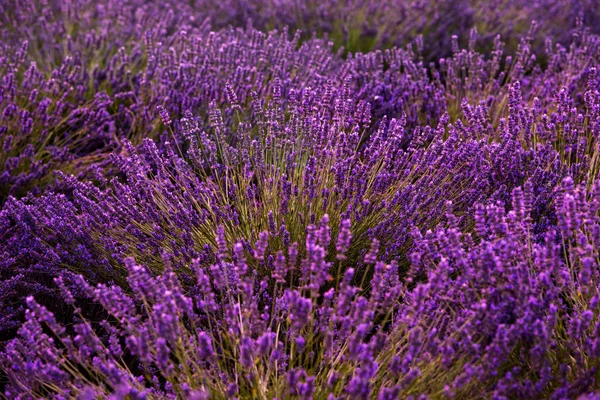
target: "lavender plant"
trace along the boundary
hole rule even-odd
[[[515,57],[503,55],[503,43],[496,38],[492,58],[475,52],[479,34],[471,31],[468,50],[459,51],[457,38],[451,39],[454,56],[428,68],[422,61],[423,39],[415,40],[416,52],[398,49],[342,59],[339,54],[331,54],[332,43],[314,38],[299,46],[299,33],[290,41],[285,33],[273,32],[267,36],[252,29],[246,31],[229,29],[208,34],[207,24],[178,22],[180,17],[158,22],[146,14],[150,12],[142,6],[130,20],[110,30],[105,26],[102,34],[83,34],[60,19],[61,11],[55,10],[31,31],[14,25],[12,34],[35,43],[41,36],[51,43],[57,32],[74,31],[68,42],[47,54],[32,54],[31,48],[46,51],[25,41],[3,47],[3,122],[2,137],[4,167],[2,174],[0,202],[10,195],[20,196],[52,184],[52,170],[58,169],[87,178],[93,176],[110,151],[121,151],[124,138],[138,145],[144,137],[158,137],[160,131],[156,124],[156,106],[164,106],[170,114],[181,117],[184,110],[200,110],[203,120],[208,123],[207,107],[212,100],[224,104],[227,83],[243,110],[248,110],[252,91],[262,97],[273,91],[274,79],[279,79],[285,99],[289,90],[329,85],[334,96],[349,79],[346,89],[350,97],[369,102],[377,120],[384,116],[400,119],[405,113],[409,129],[419,124],[434,126],[446,111],[454,119],[460,117],[461,102],[465,97],[474,102],[484,102],[495,111],[494,124],[506,113],[508,83],[519,81],[528,85],[528,96],[545,99],[554,86],[566,87],[572,95],[583,88],[585,76],[572,71],[585,72],[597,59],[598,39],[581,28],[569,50],[548,41],[546,54],[552,67],[541,72],[531,47],[537,24],[520,45]],[[103,21],[118,10],[96,10],[99,15],[83,22]],[[26,28],[30,12],[20,15]],[[67,12],[77,15],[86,13],[78,9]],[[57,27],[46,20],[56,20]]]
[[[594,70],[590,71],[586,99],[588,120],[597,122],[580,124],[581,113],[566,106],[549,116],[522,104],[520,86],[514,83],[509,94],[509,121],[501,121],[497,133],[482,115],[472,116],[469,104],[464,105],[467,121],[407,132],[404,120],[384,122],[366,138],[371,119],[366,102],[350,103],[346,97],[332,99],[329,85],[319,91],[292,92],[285,107],[276,86],[272,100],[264,109],[257,97],[247,121],[237,121],[239,105],[233,92],[223,113],[213,103],[207,132],[200,128],[200,120],[187,113],[185,118],[173,123],[165,110],[161,110],[163,121],[175,138],[181,137],[180,145],[168,143],[162,150],[148,139],[138,151],[126,142],[127,153],[110,157],[123,179],[107,179],[100,174],[96,182],[83,182],[65,175],[62,187],[66,195],[54,193],[7,202],[0,216],[4,232],[2,249],[7,290],[4,294],[7,318],[23,311],[12,304],[21,304],[24,293],[35,291],[52,295],[52,277],[64,268],[82,273],[94,282],[112,281],[124,286],[123,260],[131,256],[158,274],[162,271],[161,255],[164,250],[174,257],[181,273],[190,273],[187,263],[202,256],[209,260],[220,244],[215,239],[218,227],[222,227],[226,243],[241,239],[247,248],[258,242],[277,250],[287,251],[291,242],[305,243],[308,226],[327,214],[334,237],[351,228],[355,237],[346,254],[347,261],[335,269],[338,275],[363,257],[373,239],[380,241],[383,258],[398,262],[401,274],[407,271],[412,240],[409,225],[431,230],[445,217],[445,201],[453,201],[453,211],[462,216],[464,229],[468,229],[477,212],[473,204],[484,199],[508,202],[511,189],[532,180],[534,210],[533,234],[542,237],[548,226],[556,223],[553,187],[568,173],[591,188],[597,175],[597,141],[598,100]],[[569,137],[555,128],[546,134],[550,121],[560,117],[578,127],[568,131]],[[274,261],[266,259],[258,274],[266,274]],[[222,115],[231,115],[236,123],[224,125]],[[258,234],[266,229],[271,234],[267,239]],[[568,97],[556,101],[570,104]],[[14,324],[6,324],[4,329],[14,329]]]
[[[269,275],[261,276],[251,265],[260,264],[271,251],[261,241],[251,250],[239,241],[229,248],[222,227],[218,231],[219,250],[208,268],[198,258],[190,263],[192,287],[186,292],[174,272],[168,255],[164,260],[165,272],[157,278],[131,258],[125,259],[130,295],[118,286],[89,286],[80,276],[56,279],[66,301],[75,308],[79,322],[68,328],[61,326],[47,309],[29,298],[26,322],[2,355],[10,381],[8,396],[104,396],[114,393],[128,397],[261,398],[284,397],[315,398],[402,398],[415,395],[438,397],[573,397],[596,385],[598,352],[598,243],[597,232],[600,185],[596,185],[589,200],[583,186],[575,188],[571,178],[564,179],[557,207],[563,212],[557,229],[549,229],[540,244],[532,234],[532,196],[530,184],[512,191],[512,211],[506,213],[502,204],[479,205],[474,235],[460,233],[457,218],[450,212],[446,225],[423,235],[414,227],[415,242],[410,277],[404,284],[399,281],[398,264],[377,261],[378,241],[374,241],[363,261],[373,273],[367,289],[359,286],[361,268],[347,268],[338,282],[332,275],[335,262],[325,261],[332,239],[326,216],[316,225],[308,226],[305,257],[298,256],[297,243],[276,253]],[[92,324],[76,304],[86,298],[103,305],[105,318]],[[350,244],[351,232],[345,232],[334,245],[339,263]],[[415,280],[423,274],[425,282]]]
[[[598,383],[600,203],[600,97],[598,15],[593,2],[501,2],[497,9],[481,2],[305,2],[121,1],[9,2],[0,12],[0,172],[0,387],[6,398],[381,398],[594,398]]]
[[[26,57],[28,45],[27,41],[15,56],[9,54],[10,48],[5,49],[3,89],[6,94],[1,100],[4,107],[2,137],[4,165],[1,200],[10,194],[23,196],[33,185],[40,188],[51,179],[51,170],[73,171],[83,176],[88,166],[97,167],[110,151],[122,149],[122,140],[127,139],[137,144],[146,136],[157,137],[156,120],[156,106],[168,104],[170,112],[181,113],[181,109],[203,109],[224,92],[224,86],[229,82],[241,104],[246,104],[252,90],[261,93],[269,88],[271,80],[276,77],[297,86],[301,84],[315,86],[324,82],[338,64],[327,43],[319,40],[311,41],[296,50],[297,38],[291,41],[283,34],[272,33],[268,36],[256,31],[245,32],[231,30],[201,35],[197,30],[189,40],[186,31],[180,31],[178,43],[158,43],[149,29],[132,50],[122,46],[113,55],[104,43],[111,37],[89,38],[85,49],[74,51],[54,70],[40,70],[37,63]],[[110,59],[107,64],[91,64],[99,57]],[[305,64],[312,64],[313,68],[298,68]],[[90,54],[94,49],[99,55]]]
[[[53,2],[42,4],[23,2],[6,7],[2,17],[6,46],[3,50],[5,92],[11,93],[5,100],[7,135],[5,156],[10,166],[3,171],[3,200],[9,194],[23,195],[29,190],[38,190],[50,181],[48,176],[54,168],[78,172],[120,146],[120,138],[127,137],[137,144],[142,136],[152,135],[154,110],[157,104],[168,105],[177,115],[186,109],[207,108],[207,100],[218,96],[228,79],[242,102],[251,87],[259,92],[274,74],[285,80],[291,79],[302,85],[319,85],[327,78],[333,79],[339,87],[345,78],[343,71],[355,69],[354,62],[341,68],[342,60],[327,53],[328,42],[318,42],[297,54],[293,50],[299,36],[290,43],[285,42],[285,35],[265,40],[251,30],[245,35],[228,31],[213,34],[206,40],[210,20],[217,14],[228,15],[217,10],[226,3],[209,7],[209,3],[183,4],[171,2],[162,5],[166,18],[155,13],[155,3],[131,1],[98,5],[84,0],[63,5]],[[409,125],[413,119],[432,124],[443,112],[444,104],[439,101],[439,87],[433,90],[428,76],[419,71],[405,84],[390,89],[386,83],[406,80],[404,72],[383,75],[382,80],[372,75],[385,69],[387,64],[399,65],[414,61],[367,56],[368,65],[383,63],[374,71],[363,73],[357,84],[366,89],[356,96],[374,103],[374,108],[389,113],[399,108],[408,115]],[[406,9],[393,11],[381,4],[365,13],[360,4],[348,5],[343,14],[375,16],[403,15],[410,25],[415,20]],[[413,40],[422,57],[426,43],[441,43],[419,35],[424,29],[411,27],[404,34],[393,36],[403,38],[403,46]],[[490,42],[493,35],[484,28],[489,24],[480,24],[480,42]],[[574,21],[577,13],[589,6],[583,3],[573,6],[571,13],[561,13]],[[264,16],[270,12],[258,3],[249,8]],[[433,93],[426,97],[413,96],[425,87]],[[195,9],[204,10],[206,19],[195,17]],[[41,109],[23,108],[24,104],[34,104],[41,103]],[[457,38],[466,39],[470,34],[459,30]],[[443,47],[455,50],[454,38]],[[421,6],[415,5],[411,10],[424,15]],[[447,29],[442,29],[444,40],[450,40]],[[453,102],[460,102],[464,94],[458,93]],[[378,26],[396,26],[396,22],[383,24],[378,22]],[[279,21],[289,20],[276,11]],[[242,21],[236,17],[227,17],[227,21]],[[438,20],[448,14],[436,12]],[[210,64],[218,60],[213,74]],[[297,68],[302,64],[311,64],[311,68]],[[546,9],[536,2],[534,9]],[[416,64],[411,70],[424,68]],[[587,54],[596,54],[591,47]],[[590,19],[594,13],[584,13]],[[544,29],[548,24],[536,24]],[[524,66],[531,61],[522,60]],[[447,6],[454,9],[452,1]],[[470,41],[474,50],[476,42]]]

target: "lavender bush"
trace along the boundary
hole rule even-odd
[[[303,37],[325,36],[334,42],[336,48],[343,47],[350,53],[393,47],[404,47],[420,35],[424,37],[423,46],[428,59],[433,61],[451,54],[451,35],[458,35],[466,44],[470,28],[477,28],[483,35],[482,48],[488,48],[499,33],[508,43],[511,50],[515,50],[522,36],[527,33],[532,20],[538,21],[542,37],[536,44],[538,51],[543,49],[545,36],[550,36],[564,44],[570,42],[570,30],[575,27],[578,16],[598,34],[600,15],[597,5],[593,0],[576,0],[565,2],[546,0],[527,1],[519,0],[503,0],[492,4],[474,0],[458,0],[399,2],[373,1],[367,3],[355,0],[343,2],[331,0],[317,1],[207,0],[178,1],[132,0],[95,2],[88,0],[77,0],[66,3],[56,0],[42,2],[7,0],[6,9],[2,16],[6,32],[13,41],[29,38],[40,43],[33,52],[51,62],[56,55],[64,53],[66,43],[82,48],[86,45],[86,36],[93,32],[109,40],[105,43],[116,53],[121,43],[133,45],[149,29],[166,42],[174,40],[180,27],[188,31],[209,25],[216,30],[229,26],[240,27],[253,27],[263,31],[290,27],[290,32],[303,31]]]
[[[194,398],[269,398],[273,397],[328,398],[402,398],[416,395],[438,397],[468,397],[486,394],[495,397],[571,397],[593,386],[600,357],[598,338],[599,275],[597,270],[600,185],[595,185],[590,201],[583,186],[574,188],[573,179],[565,178],[560,186],[558,229],[551,228],[539,244],[531,234],[532,184],[512,191],[512,211],[505,213],[503,204],[477,205],[474,234],[461,234],[456,216],[448,212],[446,225],[423,235],[415,228],[411,271],[404,285],[399,279],[397,262],[387,264],[377,260],[379,244],[375,239],[359,268],[350,267],[334,278],[335,265],[345,259],[353,234],[345,229],[333,245],[326,214],[317,225],[308,225],[304,256],[299,258],[297,242],[275,255],[270,274],[262,274],[251,265],[260,265],[270,251],[262,240],[249,250],[239,241],[229,248],[222,227],[217,232],[218,251],[209,267],[193,260],[190,286],[184,289],[167,254],[162,261],[165,271],[155,279],[149,270],[128,257],[124,262],[128,272],[128,291],[116,286],[89,286],[80,275],[72,277],[72,290],[61,277],[56,280],[65,302],[73,306],[80,322],[67,329],[44,307],[29,297],[25,324],[19,329],[19,338],[6,346],[4,364],[11,383],[6,395],[103,397],[113,393],[117,396],[169,398],[178,395]],[[104,319],[94,323],[83,316],[77,298],[90,299],[102,305]],[[335,244],[335,261],[327,261],[327,250]],[[363,277],[370,271],[370,284],[365,287]],[[561,261],[560,251],[568,252],[569,257]],[[421,274],[426,283],[415,280]]]
[[[495,8],[481,2],[337,2],[88,1],[50,2],[10,2],[0,14],[0,121],[0,384],[6,398],[244,398],[415,398],[594,398],[599,387],[600,135],[600,37],[596,35],[598,12],[592,2],[503,2]]]

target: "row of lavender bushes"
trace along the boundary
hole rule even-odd
[[[0,46],[0,205],[0,383],[7,398],[191,398],[357,398],[592,398],[600,383],[600,181],[600,75],[600,38],[596,34],[594,2],[508,2],[494,11],[479,2],[349,3],[327,2],[101,2],[15,2],[0,15],[4,40]]]
[[[516,49],[521,37],[527,33],[532,20],[538,21],[543,34],[563,43],[570,42],[571,31],[579,17],[597,33],[600,16],[595,0],[574,0],[567,2],[558,2],[551,0],[503,0],[492,3],[475,0],[457,0],[392,2],[380,0],[366,2],[354,0],[342,2],[334,0],[187,0],[146,1],[142,0],[105,1],[77,0],[66,2],[58,0],[33,1],[7,0],[2,16],[3,30],[13,42],[28,38],[39,43],[33,52],[51,65],[68,52],[66,46],[68,42],[83,50],[86,45],[86,36],[93,32],[110,40],[104,50],[116,51],[121,44],[136,46],[134,41],[142,41],[145,31],[150,30],[164,41],[173,41],[180,30],[206,29],[210,25],[215,30],[230,26],[253,27],[262,31],[289,27],[291,33],[302,30],[302,37],[325,36],[333,41],[336,49],[343,47],[345,53],[363,52],[393,47],[403,47],[421,35],[425,55],[431,62],[451,54],[451,35],[456,34],[466,45],[469,29],[475,28],[482,32],[482,48],[489,49],[495,36],[500,34],[512,50]],[[544,36],[537,41],[537,50],[543,50]]]
[[[156,124],[156,106],[162,105],[177,116],[190,109],[206,119],[209,102],[216,101],[221,107],[225,99],[224,85],[229,82],[245,109],[253,92],[266,101],[277,77],[285,88],[320,87],[327,82],[337,91],[348,79],[352,98],[369,102],[376,117],[400,118],[404,112],[409,124],[435,125],[446,110],[453,119],[460,116],[461,101],[465,99],[474,105],[486,99],[496,125],[506,106],[493,107],[506,97],[508,84],[535,73],[537,68],[564,72],[544,77],[544,85],[538,85],[539,72],[524,90],[527,96],[545,99],[549,90],[581,84],[587,67],[596,59],[596,43],[590,43],[583,28],[594,34],[600,25],[594,22],[599,13],[589,3],[576,1],[552,6],[543,2],[530,2],[527,9],[519,2],[508,2],[494,11],[484,4],[446,4],[447,10],[435,2],[390,5],[384,1],[371,11],[356,3],[283,3],[250,2],[246,3],[175,1],[157,3],[150,1],[95,2],[81,0],[64,3],[55,0],[44,2],[9,2],[1,16],[0,70],[2,74],[2,169],[0,177],[0,204],[11,194],[20,197],[30,191],[38,192],[52,182],[54,169],[79,174],[102,163],[108,153],[121,150],[124,138],[138,145],[144,137],[157,138],[162,130]],[[337,14],[346,16],[338,23],[354,25],[354,19],[387,18],[395,22],[361,21],[368,29],[384,29],[390,34],[403,23],[411,26],[393,36],[397,42],[374,44],[374,49],[396,48],[363,53],[336,51],[345,41],[322,32],[326,39],[315,39],[319,30],[295,31],[307,18],[312,26]],[[251,20],[263,30],[271,26],[284,30],[266,35],[251,28],[243,30],[227,28],[210,33],[210,26],[242,25]],[[468,15],[457,27],[448,26],[448,21],[457,21],[456,13]],[[572,54],[573,33],[578,50],[590,56]],[[440,45],[443,51],[428,51],[428,45]],[[468,49],[471,56],[460,51],[460,46]],[[364,41],[365,34],[353,33]]]

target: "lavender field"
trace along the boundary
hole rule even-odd
[[[9,399],[115,399],[321,399],[600,399],[600,6],[597,0],[500,0],[493,3],[480,0],[347,0],[0,0],[0,396]]]

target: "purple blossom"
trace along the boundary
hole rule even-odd
[[[506,1],[496,7],[478,1],[334,2],[295,4],[291,13],[288,2],[179,1],[25,2],[8,1],[0,20],[0,274],[0,366],[6,398],[376,398],[594,398],[600,364],[600,223],[599,142],[600,138],[599,13],[593,2]]]

